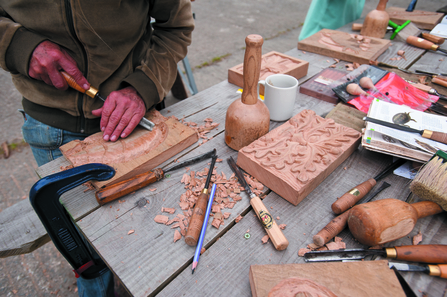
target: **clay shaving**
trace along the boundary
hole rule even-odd
[[[321,247],[319,247],[313,243],[307,245],[307,246],[308,247],[299,249],[298,254],[298,256],[303,257],[305,253],[312,251],[333,250],[345,249],[346,247],[346,243],[342,242],[342,238],[336,236],[332,242],[328,242],[325,246]]]

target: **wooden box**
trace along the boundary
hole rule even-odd
[[[163,116],[156,110],[152,110],[145,116],[150,120],[156,124],[154,131],[149,131],[139,126],[125,139],[120,139],[115,142],[106,142],[102,140],[103,133],[99,132],[88,137],[82,141],[76,140],[68,143],[60,148],[61,151],[66,158],[75,167],[85,164],[92,163],[102,163],[112,166],[116,171],[115,176],[107,181],[97,182],[92,182],[97,188],[116,183],[147,171],[151,170],[198,141],[198,133],[193,129],[184,125],[174,118],[167,118]]]
[[[345,32],[326,29],[323,29],[307,38],[298,42],[298,49],[307,51],[350,62],[356,62],[360,64],[369,64],[369,61],[375,61],[382,53],[386,51],[391,44],[390,40],[368,37],[358,38],[356,34],[350,34]]]
[[[260,80],[263,80],[269,76],[275,74],[287,74],[299,79],[307,75],[309,64],[309,62],[292,57],[275,51],[272,51],[268,53],[263,55],[261,61]],[[242,88],[244,87],[243,78],[243,63],[233,67],[228,70],[228,81]],[[260,93],[263,94],[263,91],[260,87]]]
[[[336,123],[331,119],[325,119],[316,115],[314,111],[304,110],[288,121],[247,146],[239,150],[237,164],[247,172],[258,179],[263,184],[294,205],[298,204],[312,191],[358,147],[362,134],[355,130]]]

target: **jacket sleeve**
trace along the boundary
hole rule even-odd
[[[47,39],[40,35],[31,32],[12,20],[4,9],[0,7],[0,67],[6,71],[14,73],[19,73],[28,76],[28,66],[30,58],[35,48],[38,44]]]
[[[192,13],[190,0],[151,0],[150,17],[156,20],[152,24],[153,32],[148,28],[145,38],[146,43],[149,45],[134,73],[128,76],[123,83],[132,85],[138,92],[145,102],[147,110],[155,104],[162,101],[169,91],[174,83],[177,73],[177,63],[183,59],[187,53],[187,46],[191,44],[191,37],[194,26],[194,22]]]

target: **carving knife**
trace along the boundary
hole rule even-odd
[[[97,98],[105,102],[105,98],[102,97],[97,89],[92,87],[88,90],[83,89],[82,87],[78,85],[75,81],[69,74],[64,71],[61,71],[62,76],[63,75],[69,86],[78,91],[87,95],[92,98]],[[139,125],[150,131],[152,131],[155,126],[155,124],[151,121],[144,117],[140,120]]]
[[[368,117],[364,117],[363,120],[367,121],[381,125],[391,128],[403,131],[420,134],[423,137],[429,139],[446,144],[447,144],[447,133],[433,131],[425,129],[423,130],[419,130],[412,128],[388,122],[373,118]]]
[[[190,165],[194,164],[203,160],[213,157],[216,153],[216,149],[198,156],[187,160],[164,170],[159,168],[139,174],[131,178],[105,187],[98,190],[95,195],[97,200],[100,205],[104,205],[104,204],[117,199],[128,194],[129,194],[150,184],[160,180],[165,177],[165,173]]]
[[[403,246],[378,249],[346,249],[323,251],[315,251],[307,252],[304,256],[306,262],[321,262],[332,261],[355,260],[361,260],[370,255],[396,259],[406,261],[414,262],[447,264],[447,245],[412,245],[410,246]]]
[[[413,272],[423,272],[433,276],[438,276],[442,278],[447,278],[447,264],[429,265],[413,265],[401,263],[392,262],[388,262],[390,268],[391,268],[395,267],[398,271]]]
[[[283,250],[287,248],[289,243],[279,227],[259,197],[254,194],[251,190],[244,177],[241,171],[232,157],[231,157],[227,159],[227,161],[233,171],[236,175],[240,184],[241,184],[250,196],[250,203],[263,226],[270,238],[273,244],[277,250]]]

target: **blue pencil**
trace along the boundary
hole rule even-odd
[[[192,273],[194,273],[194,271],[198,264],[199,258],[205,235],[208,221],[211,209],[213,202],[216,189],[216,184],[213,184],[208,203],[204,220],[199,238],[199,239],[195,252],[192,268]]]

